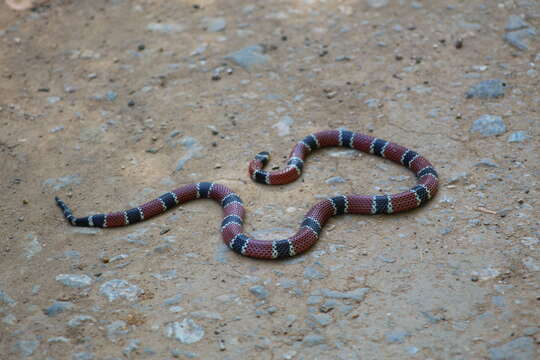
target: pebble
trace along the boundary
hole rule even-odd
[[[56,133],[61,131],[64,130],[64,126],[57,126],[49,130],[49,133]]]
[[[503,345],[496,347],[492,347],[488,349],[489,355],[491,360],[506,360],[510,359],[515,360],[527,360],[535,358],[536,348],[534,341],[531,337],[519,337]]]
[[[182,299],[182,294],[178,294],[174,296],[166,299],[164,301],[164,305],[169,306],[178,304]]]
[[[278,136],[285,136],[290,134],[290,126],[294,123],[294,119],[288,116],[283,116],[280,121],[272,126],[272,128],[276,128],[278,132]]]
[[[176,349],[172,349],[171,351],[171,355],[175,358],[183,358],[194,359],[199,357],[198,354],[186,350]]]
[[[220,313],[208,311],[202,310],[204,311],[198,311],[190,312],[190,316],[197,319],[201,319],[218,320],[222,320],[223,318]]]
[[[9,325],[15,325],[17,322],[17,318],[12,314],[7,314],[6,316],[2,318],[2,322]]]
[[[499,167],[497,163],[496,163],[492,160],[487,158],[483,158],[478,162],[473,165],[476,167],[490,167],[495,168]]]
[[[306,266],[303,273],[304,278],[310,280],[320,280],[325,278],[327,276],[313,267],[310,266]]]
[[[326,184],[330,184],[345,183],[346,181],[343,177],[339,176],[335,176],[330,178],[325,181]]]
[[[466,93],[466,99],[475,98],[485,99],[490,98],[496,98],[504,96],[505,89],[506,83],[499,79],[495,79],[491,80],[486,80],[476,84],[469,89]]]
[[[15,347],[22,357],[27,357],[31,356],[38,347],[39,345],[39,341],[35,340],[20,340],[16,342]]]
[[[184,31],[184,26],[180,24],[168,23],[151,23],[147,25],[147,30],[154,31],[152,32],[167,33],[175,33]]]
[[[107,91],[106,95],[105,96],[109,101],[113,101],[117,99],[118,95],[115,91]]]
[[[87,315],[79,315],[70,319],[67,324],[69,328],[70,327],[77,327],[81,325],[85,322],[96,322],[96,319],[91,316]]]
[[[483,137],[498,135],[503,134],[506,130],[506,126],[500,116],[486,114],[475,120],[470,129],[470,132],[479,132]]]
[[[225,18],[207,18],[203,19],[203,26],[207,31],[212,32],[220,32],[224,31],[227,25],[227,22]]]
[[[81,288],[86,287],[91,285],[93,281],[92,280],[89,276],[85,275],[67,274],[58,274],[55,279],[59,282],[66,286],[74,288]]]
[[[120,320],[117,320],[106,326],[107,337],[110,341],[114,343],[121,336],[128,334],[129,330],[127,329],[127,325],[124,321]]]
[[[512,143],[518,143],[523,142],[531,138],[528,134],[527,131],[518,131],[510,134],[507,139],[507,142]]]
[[[132,352],[136,351],[139,347],[141,342],[139,339],[130,339],[128,343],[124,348],[122,352],[125,356],[129,358],[129,356]]]
[[[260,285],[255,285],[251,287],[250,286],[249,291],[258,298],[262,300],[262,299],[266,299],[268,295],[268,292],[264,286]]]
[[[125,280],[119,279],[113,279],[102,284],[100,288],[100,293],[106,297],[111,302],[120,298],[123,298],[129,301],[133,301],[137,299],[137,297],[143,293],[142,289],[135,285],[131,284]]]
[[[12,307],[16,305],[16,301],[7,294],[4,290],[0,289],[0,303],[2,303],[4,304]]]
[[[531,257],[527,257],[522,260],[523,265],[530,271],[532,272],[536,272],[540,271],[540,262],[539,262],[535,259]]]
[[[50,96],[52,97],[48,97],[47,100],[49,104],[54,104],[60,101],[61,99],[60,97],[56,96]]]
[[[514,47],[520,50],[528,50],[529,46],[529,40],[538,34],[537,33],[536,29],[532,27],[528,27],[530,28],[526,28],[514,31],[507,32],[504,36],[504,40]]]
[[[186,318],[181,322],[174,322],[168,323],[165,327],[165,336],[173,338],[185,344],[190,344],[195,343],[201,340],[204,336],[204,329],[194,321],[190,318]]]
[[[389,4],[389,0],[367,0],[368,5],[373,8],[381,8]]]
[[[77,352],[73,354],[72,359],[73,360],[91,360],[95,359],[95,355],[93,353],[87,352]]]
[[[55,301],[52,305],[45,309],[44,310],[45,315],[50,316],[54,316],[65,311],[69,310],[73,308],[73,304],[72,302],[64,301]]]
[[[314,346],[322,344],[326,341],[324,336],[316,334],[309,334],[304,337],[302,343],[308,346]]]
[[[50,186],[56,191],[63,189],[69,186],[79,185],[81,184],[81,180],[80,175],[76,174],[72,174],[74,175],[67,175],[62,177],[56,178],[52,178],[46,179],[43,183],[43,185],[48,186]]]
[[[246,70],[251,70],[257,65],[261,65],[267,63],[270,59],[270,57],[264,54],[264,48],[260,45],[251,45],[235,52],[229,54],[225,56],[225,59],[232,61]]]
[[[312,314],[311,313],[310,318],[316,322],[320,325],[324,327],[328,326],[333,320],[333,319],[330,315],[326,314],[322,313],[324,314]]]
[[[510,15],[507,20],[506,27],[505,25],[505,30],[510,31],[516,30],[528,27],[530,27],[530,25],[519,16],[517,15]]]
[[[388,343],[400,343],[400,344],[404,342],[406,337],[410,336],[411,335],[407,332],[403,330],[392,330],[392,331],[385,334],[385,338]]]
[[[332,298],[343,299],[347,299],[354,300],[358,302],[362,301],[369,290],[369,288],[358,288],[358,289],[350,291],[345,292],[341,292],[333,290],[325,289],[321,289],[321,294],[326,297]]]
[[[27,234],[25,239],[29,241],[25,243],[24,248],[24,256],[28,259],[30,259],[42,251],[42,246],[38,239],[36,235],[32,234]]]

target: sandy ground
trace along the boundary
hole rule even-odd
[[[531,359],[537,356],[540,338],[539,167],[539,51],[540,6],[535,1],[386,1],[382,0],[196,1],[54,1],[28,12],[15,12],[0,4],[0,321],[1,359],[351,359]],[[258,261],[237,255],[222,245],[219,229],[222,209],[210,200],[189,203],[152,220],[122,229],[99,230],[70,227],[52,200],[55,195],[63,197],[79,216],[128,208],[183,184],[210,180],[228,185],[241,195],[247,207],[247,230],[269,240],[293,233],[306,212],[320,197],[343,193],[374,194],[397,192],[415,183],[411,172],[386,160],[339,149],[320,150],[307,159],[302,179],[287,186],[267,187],[253,183],[247,176],[247,163],[259,151],[270,150],[273,166],[281,166],[295,142],[312,132],[329,128],[345,128],[383,138],[417,150],[431,160],[441,175],[442,186],[436,198],[417,211],[391,216],[345,216],[331,219],[314,249],[289,261]],[[500,78],[505,84],[502,97],[466,99],[465,93],[480,81]],[[526,49],[519,49],[503,39],[512,14],[524,21]],[[500,116],[506,127],[489,136],[470,131],[475,121],[485,115]],[[258,64],[241,67],[226,55],[256,44]]]

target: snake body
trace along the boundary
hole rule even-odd
[[[256,258],[272,259],[294,256],[306,251],[318,240],[323,227],[331,216],[346,214],[391,214],[413,209],[423,205],[437,193],[439,181],[437,173],[430,162],[416,152],[400,145],[363,134],[344,130],[326,130],[309,135],[295,145],[288,158],[287,165],[284,169],[270,172],[263,170],[269,159],[269,152],[261,152],[249,163],[249,173],[254,181],[264,184],[285,184],[296,180],[301,174],[306,156],[318,148],[341,146],[376,155],[400,164],[412,170],[417,177],[417,185],[402,193],[370,196],[360,195],[342,195],[329,198],[316,203],[306,214],[296,234],[286,239],[272,241],[255,239],[243,232],[245,209],[239,196],[226,186],[211,182],[202,182],[186,185],[166,193],[155,199],[132,209],[105,214],[98,214],[80,218],[75,217],[69,207],[56,196],[56,202],[63,212],[66,219],[74,226],[109,228],[133,224],[153,217],[181,204],[197,199],[211,198],[223,206],[224,216],[221,226],[222,237],[226,245],[239,254]]]

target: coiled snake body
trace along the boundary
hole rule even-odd
[[[263,184],[285,184],[296,180],[301,174],[306,156],[317,148],[342,146],[383,157],[407,167],[415,173],[418,184],[409,190],[397,194],[368,196],[362,195],[341,195],[326,199],[315,204],[305,216],[296,234],[286,239],[270,241],[253,239],[242,231],[245,211],[242,201],[239,196],[226,186],[210,182],[202,182],[183,186],[135,208],[106,214],[98,214],[80,218],[76,218],[68,206],[56,196],[55,200],[72,226],[97,227],[105,228],[129,225],[145,220],[162,213],[178,205],[200,198],[210,198],[216,200],[223,207],[224,217],[221,226],[222,237],[226,245],[239,254],[256,258],[273,259],[293,256],[302,253],[311,247],[318,239],[324,225],[330,217],[343,214],[391,214],[416,208],[422,205],[435,195],[438,189],[438,175],[429,161],[417,153],[400,145],[366,135],[345,130],[326,130],[309,135],[295,145],[288,158],[287,167],[282,170],[269,172],[262,169],[269,160],[269,154],[261,151],[249,165],[249,174],[256,181]]]

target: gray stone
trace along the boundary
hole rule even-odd
[[[381,8],[389,4],[389,0],[367,0],[368,7],[369,6],[373,8]]]
[[[174,33],[181,32],[184,30],[184,26],[180,24],[168,23],[151,23],[147,25],[147,30],[154,31],[152,32],[167,33]]]
[[[527,360],[534,359],[536,351],[536,346],[533,339],[529,337],[519,337],[503,345],[497,347],[493,347],[488,349],[489,355],[491,360]]]
[[[294,123],[294,119],[289,116],[283,116],[279,122],[272,125],[272,128],[276,128],[279,136],[285,136],[289,134],[290,132],[290,126]]]
[[[354,300],[358,302],[362,301],[369,290],[369,288],[358,288],[358,289],[346,292],[341,292],[333,290],[326,289],[322,289],[321,292],[325,297],[341,299],[347,299]]]
[[[139,287],[121,279],[113,279],[101,285],[100,289],[100,293],[108,298],[110,302],[120,298],[124,298],[129,301],[133,301],[137,299],[137,297],[144,292]]]
[[[326,341],[324,336],[316,334],[309,334],[304,337],[302,343],[308,346],[314,346],[322,344],[326,343],[324,342]]]
[[[309,296],[307,300],[307,305],[314,305],[320,303],[323,299],[323,297],[321,296],[315,295],[311,295],[313,296]]]
[[[12,307],[16,305],[16,301],[7,294],[4,290],[0,289],[0,303],[2,303]]]
[[[223,318],[219,313],[215,312],[206,311],[202,310],[204,311],[198,311],[190,312],[190,314],[189,315],[196,319],[201,319],[218,320],[222,320]]]
[[[126,357],[129,357],[130,354],[138,349],[141,342],[139,339],[131,339],[128,343],[124,348],[122,352]]]
[[[203,338],[204,334],[204,329],[196,323],[190,318],[186,318],[181,322],[172,322],[167,324],[165,328],[165,336],[173,338],[185,344],[191,344],[199,341]]]
[[[483,99],[492,98],[496,98],[504,96],[505,89],[506,85],[502,80],[498,79],[493,79],[491,80],[486,80],[476,84],[469,89],[466,93],[466,98],[478,98]]]
[[[155,273],[151,274],[151,276],[159,280],[164,281],[174,280],[177,276],[177,270],[175,269],[171,269],[173,270],[166,271],[162,273]]]
[[[178,349],[172,349],[171,351],[171,355],[175,358],[181,358],[194,359],[199,357],[198,354],[186,350]]]
[[[74,288],[83,288],[91,285],[93,281],[89,276],[82,274],[84,275],[68,274],[58,274],[55,279],[59,282],[66,286]]]
[[[289,289],[294,287],[297,286],[297,281],[295,280],[290,279],[286,278],[281,278],[279,281],[278,286],[280,286],[285,289]]]
[[[261,65],[267,63],[270,59],[270,57],[264,54],[264,48],[260,45],[253,45],[244,48],[235,52],[228,54],[225,58],[226,60],[230,60],[245,69],[250,70],[257,65]]]
[[[499,165],[492,160],[487,158],[483,158],[478,162],[473,165],[476,167],[490,167],[497,168],[498,166]]]
[[[330,324],[333,320],[331,316],[323,313],[324,314],[312,314],[311,313],[310,318],[316,322],[320,325],[324,327]]]
[[[523,259],[522,258],[522,262],[525,267],[530,271],[532,272],[536,272],[540,271],[540,262],[535,259],[536,258],[531,257],[527,257]]]
[[[483,136],[487,137],[488,136],[500,135],[506,132],[506,127],[501,117],[493,115],[486,114],[475,120],[470,129],[471,132],[479,132]]]
[[[529,46],[529,42],[531,38],[537,35],[537,31],[532,27],[519,30],[508,32],[504,35],[504,40],[508,42],[511,45],[520,50],[528,50]]]
[[[169,306],[178,304],[182,299],[182,294],[178,294],[174,296],[166,299],[164,301],[164,305]]]
[[[192,137],[187,136],[179,142],[188,150],[184,155],[177,163],[175,170],[179,171],[183,169],[187,161],[188,161],[194,158],[200,158],[203,156],[202,151],[205,149],[200,144],[198,140]]]
[[[74,353],[72,357],[72,360],[91,360],[95,359],[95,355],[93,353],[87,352],[76,352],[78,353]]]
[[[345,183],[346,181],[343,177],[339,176],[335,176],[330,178],[325,181],[328,184],[334,184],[341,183]]]
[[[203,26],[207,31],[214,32],[219,32],[224,31],[227,25],[227,22],[225,18],[207,18],[203,19]]]
[[[127,329],[127,325],[124,321],[120,320],[117,320],[106,326],[107,338],[114,343],[121,336],[128,334],[129,330]]]
[[[60,101],[61,99],[60,97],[56,96],[50,96],[52,97],[48,97],[47,100],[49,104],[54,104]]]
[[[531,138],[528,134],[527,131],[518,131],[510,134],[507,139],[507,142],[512,143],[516,143],[523,142]]]
[[[57,126],[49,130],[49,133],[56,133],[61,131],[64,130],[64,126],[60,126],[62,125],[58,126]]]
[[[303,274],[305,279],[312,280],[320,280],[325,278],[327,276],[316,269],[310,266],[308,266],[304,269],[304,273]]]
[[[91,316],[87,315],[78,315],[69,320],[67,324],[69,328],[70,327],[77,327],[81,325],[85,322],[96,322],[96,319]]]
[[[405,341],[405,337],[407,337],[411,335],[407,332],[403,330],[393,330],[385,334],[385,338],[388,343],[402,343]]]
[[[15,325],[17,322],[17,318],[12,314],[8,314],[2,318],[2,322],[9,325]]]
[[[250,286],[249,291],[258,298],[261,299],[266,299],[268,295],[268,292],[264,286],[260,285],[255,285],[251,287]]]
[[[26,240],[29,240],[28,241],[24,246],[24,255],[27,259],[31,259],[34,256],[42,251],[42,246],[39,241],[36,235],[31,233],[26,235]]]
[[[54,303],[49,307],[45,309],[44,308],[44,313],[48,316],[54,316],[67,310],[69,310],[73,308],[73,303],[65,301],[54,301]]]
[[[48,186],[50,186],[56,191],[63,189],[69,186],[80,185],[81,181],[80,175],[76,174],[72,174],[74,175],[68,175],[63,177],[46,179],[43,183],[43,185]]]
[[[493,296],[491,299],[492,304],[499,307],[505,307],[505,300],[504,296]]]
[[[32,355],[39,345],[39,341],[35,340],[20,340],[16,342],[15,347],[16,351],[18,351],[22,357],[28,357]]]
[[[510,15],[508,18],[505,28],[505,30],[510,31],[530,27],[530,25],[519,16],[517,15]]]
[[[116,92],[111,90],[112,91],[107,91],[106,95],[105,96],[109,101],[113,101],[117,99],[118,95]]]

